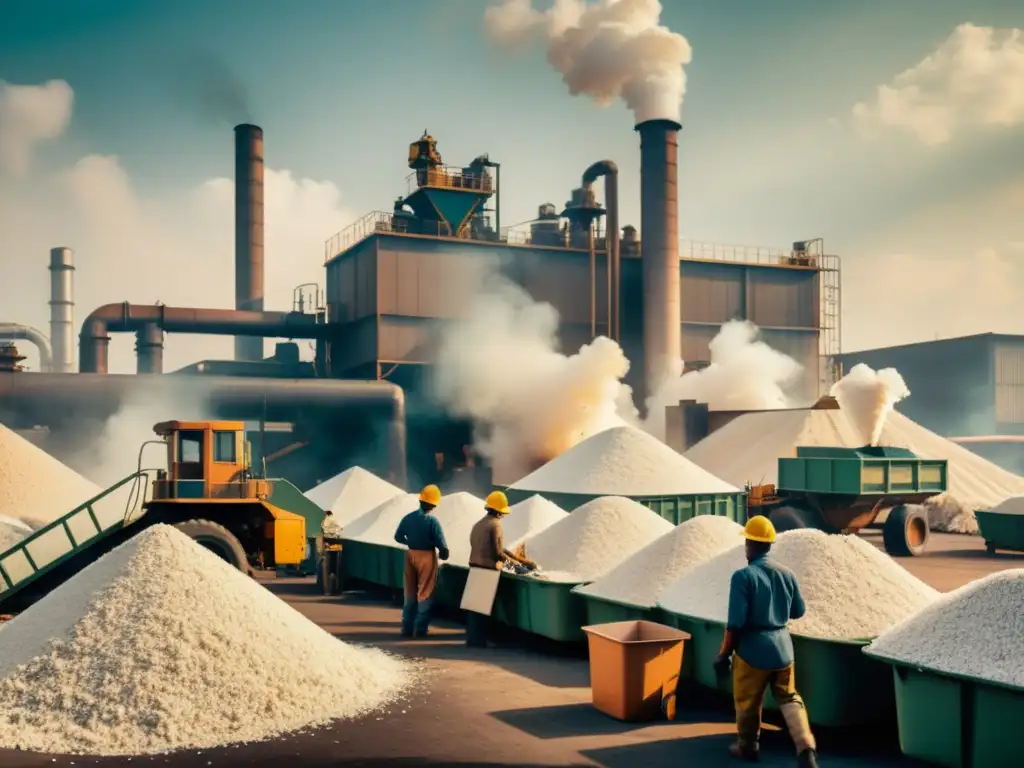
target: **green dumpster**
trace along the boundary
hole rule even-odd
[[[984,540],[989,553],[993,553],[998,549],[1017,551],[1024,551],[1024,514],[1019,514],[995,511],[976,511],[975,515],[979,526],[979,533]]]
[[[624,602],[583,593],[580,587],[575,587],[573,591],[583,599],[585,606],[587,625],[595,625],[635,620],[642,620],[661,623],[660,618],[661,610],[653,606],[638,606]]]
[[[525,598],[528,613],[524,614],[522,606],[517,606],[516,626],[522,630],[560,642],[582,642],[586,639],[581,627],[586,626],[586,607],[584,599],[573,591],[581,583],[560,583],[529,576],[513,574],[502,574],[512,580],[521,582],[519,598]]]
[[[631,499],[653,511],[674,524],[679,524],[699,515],[716,515],[728,517],[741,524],[746,521],[746,493],[738,491],[732,493],[710,494],[694,494],[675,496],[627,496]],[[603,495],[572,494],[542,491],[523,490],[506,487],[505,491],[511,504],[516,504],[538,494],[566,510],[573,510]]]
[[[366,543],[350,539],[343,539],[343,552],[342,567],[347,581],[351,583],[372,583],[370,580],[369,557]]]
[[[1021,754],[1019,728],[1024,719],[1024,689],[971,677],[954,675],[889,660],[865,650],[865,655],[892,666],[901,752],[910,757],[949,768],[998,768],[1019,764]]]
[[[884,664],[861,653],[869,640],[827,640],[793,634],[796,669],[796,687],[805,702],[811,724],[824,727],[845,727],[866,725],[891,720],[895,713],[895,697],[891,674]],[[693,678],[702,686],[728,693],[732,691],[731,677],[719,679],[712,666],[724,638],[724,624],[687,616],[677,616],[676,627],[691,634],[690,655],[693,659]],[[765,708],[778,709],[769,691],[765,701]]]
[[[524,628],[529,632],[530,620],[528,606],[525,596],[526,586],[522,578],[510,573],[503,572],[500,577],[491,616],[494,620],[511,627]],[[445,563],[440,567],[437,594],[437,600],[443,606],[454,609],[460,608],[463,593],[468,576],[469,568],[465,565]]]

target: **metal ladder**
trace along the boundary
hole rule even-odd
[[[111,535],[136,521],[141,515],[155,470],[139,470],[111,486],[95,497],[38,530],[0,554],[0,602],[5,601],[47,573]]]

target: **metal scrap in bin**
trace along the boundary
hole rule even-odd
[[[639,620],[582,627],[588,638],[592,697],[595,708],[616,719],[626,721],[651,721],[666,713],[671,720],[674,716],[676,691],[682,666],[684,642],[690,638],[689,633],[654,622]]]

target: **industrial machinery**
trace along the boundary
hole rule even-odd
[[[308,551],[306,531],[318,525],[324,513],[285,480],[270,480],[256,476],[252,470],[244,423],[227,421],[190,422],[172,421],[157,424],[153,429],[160,439],[148,442],[167,446],[167,469],[151,470],[141,469],[142,446],[138,470],[0,554],[0,607],[6,610],[30,603],[53,589],[98,558],[154,524],[170,524],[236,568],[250,574],[253,568],[274,568],[305,563]]]
[[[929,536],[927,516],[920,503],[947,490],[947,461],[922,459],[904,448],[868,446],[858,449],[823,447],[797,447],[797,457],[779,458],[778,463],[778,487],[770,485],[753,486],[748,489],[748,514],[767,515],[779,532],[802,528],[813,528],[832,533],[854,533],[875,522],[884,509],[890,510],[883,527],[883,538],[886,551],[892,556],[916,556],[925,549]]]
[[[251,451],[245,440],[244,422],[193,422],[172,421],[156,424],[154,431],[167,445],[167,470],[158,470],[151,500],[144,505],[149,524],[164,523],[173,525],[238,569],[248,571],[251,566],[262,568],[301,564],[306,556],[306,521],[303,516],[281,509],[269,501],[273,490],[271,481],[255,477],[251,467]]]

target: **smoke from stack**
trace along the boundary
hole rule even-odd
[[[887,368],[876,371],[865,364],[857,364],[845,376],[832,387],[830,394],[836,398],[841,410],[858,433],[865,446],[877,446],[888,416],[895,404],[911,394],[901,375],[893,368]]]
[[[797,407],[803,403],[795,401],[790,392],[803,370],[803,365],[760,340],[758,328],[748,321],[735,320],[724,324],[709,346],[710,360],[708,367],[687,373],[663,385],[647,403],[648,414],[644,424],[646,430],[660,439],[666,439],[665,407],[677,405],[681,400],[692,400],[707,404],[711,410],[768,410]]]
[[[505,0],[486,10],[485,29],[492,38],[512,48],[519,48],[541,39],[546,46],[548,62],[560,73],[572,95],[587,94],[603,107],[620,97],[633,112],[638,124],[653,119],[669,119],[678,122],[686,85],[685,66],[692,60],[692,48],[685,37],[660,24],[662,5],[658,0],[603,0],[591,5],[578,0],[558,0],[546,11],[537,11],[530,0]]]
[[[503,476],[501,480],[513,481],[595,433],[625,423],[622,414],[634,419],[630,388],[621,382],[630,365],[618,344],[603,336],[570,355],[560,353],[557,340],[558,312],[549,304],[535,302],[523,289],[497,274],[489,277],[461,318],[448,325],[442,334],[434,368],[433,393],[452,416],[473,420],[475,447]]]
[[[561,352],[557,337],[559,314],[550,304],[535,302],[521,287],[496,274],[489,277],[466,311],[442,331],[433,369],[432,392],[452,417],[471,419],[475,427],[475,449],[493,464],[496,483],[513,482],[589,437],[611,427],[627,424],[643,428],[664,440],[666,407],[686,398],[708,403],[712,409],[770,409],[791,406],[784,387],[802,371],[800,364],[758,340],[757,328],[743,320],[726,323],[711,344],[712,365],[701,371],[688,373],[667,384],[650,403],[648,419],[642,423],[632,401],[632,389],[622,381],[629,369],[629,362],[618,344],[602,335],[573,354]]]
[[[263,130],[256,125],[243,124],[235,127],[235,308],[239,310],[264,311],[264,183]],[[234,337],[235,360],[254,361],[263,360],[264,340],[259,337]]]

